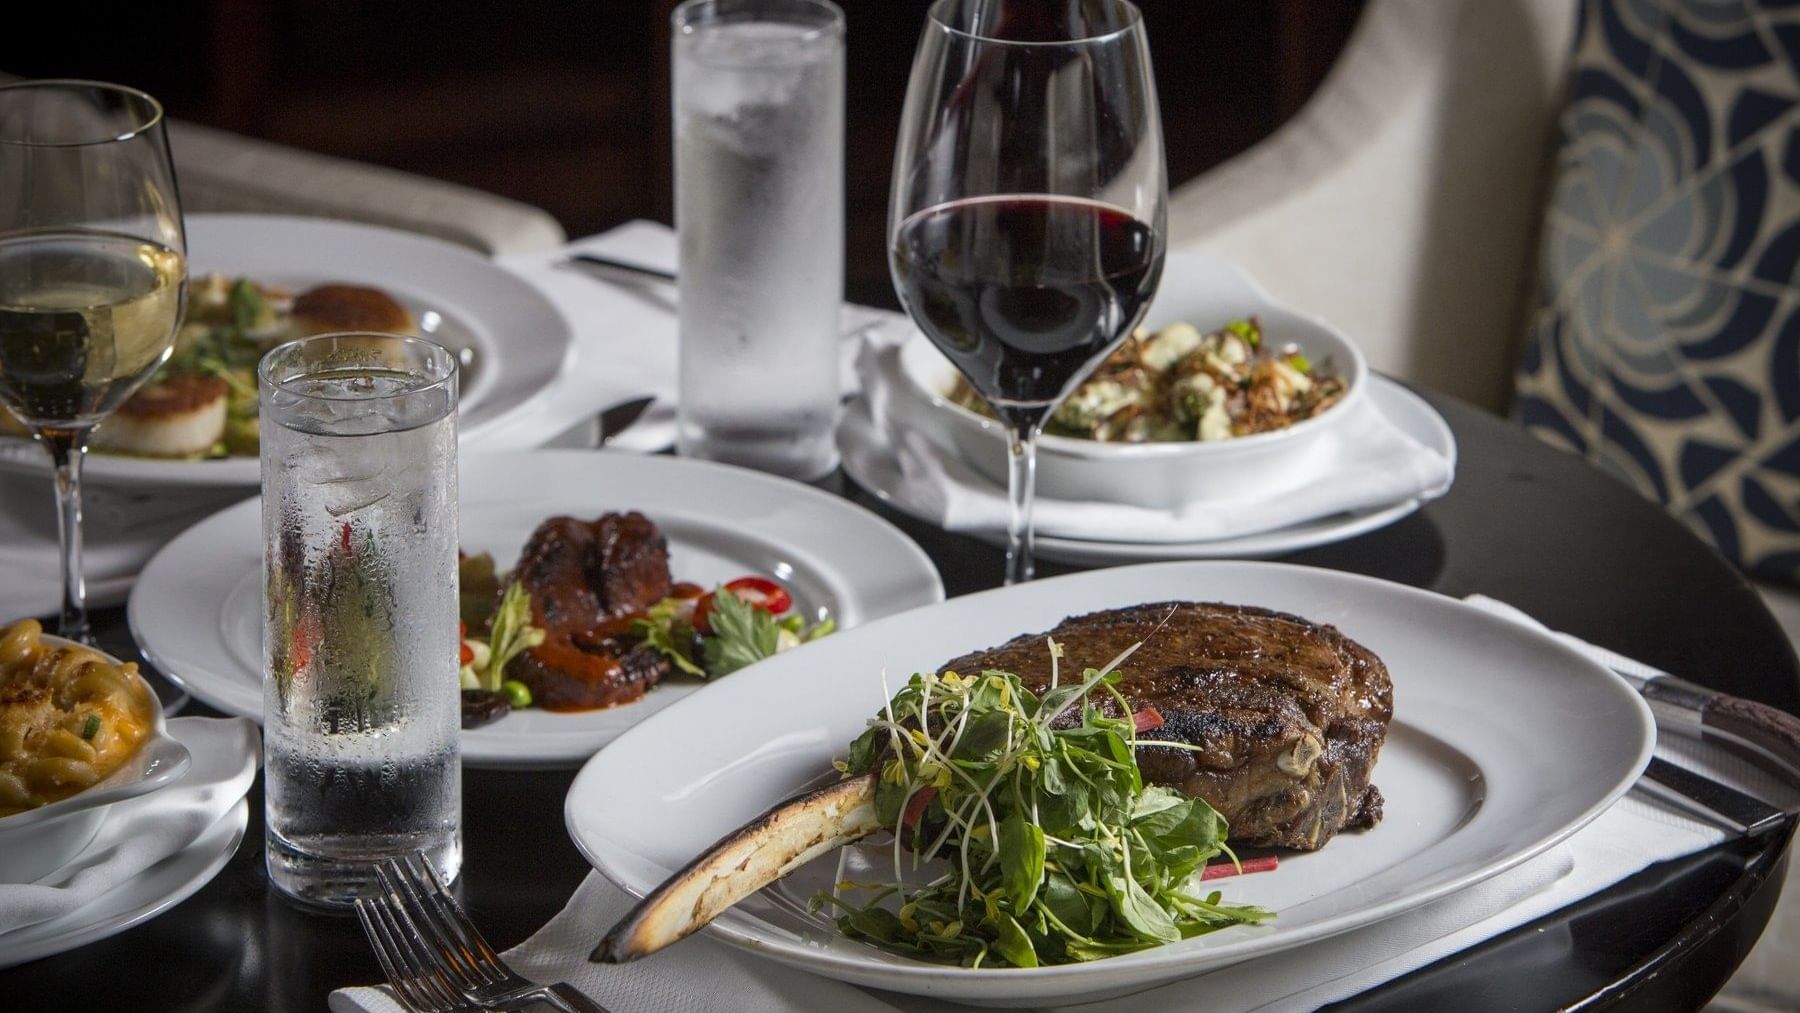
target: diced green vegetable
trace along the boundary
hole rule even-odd
[[[1236,319],[1226,324],[1225,329],[1243,340],[1250,348],[1254,349],[1260,345],[1262,336],[1260,328],[1257,321],[1253,319]]]
[[[500,684],[500,692],[505,696],[513,709],[524,709],[532,706],[532,695],[529,688],[521,681],[510,679],[504,679]]]
[[[1303,353],[1295,352],[1286,357],[1287,364],[1296,371],[1304,375],[1309,373],[1311,369],[1311,362]]]
[[[101,718],[95,714],[90,714],[83,723],[80,735],[85,740],[92,740],[100,731],[102,724]]]

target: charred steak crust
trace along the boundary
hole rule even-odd
[[[650,520],[638,512],[607,514],[591,522],[569,517],[554,517],[539,525],[523,551],[514,576],[530,593],[535,624],[547,631],[545,643],[518,656],[508,665],[507,675],[526,683],[536,704],[550,710],[580,710],[611,706],[637,699],[671,670],[666,657],[644,646],[627,646],[605,632],[666,596],[672,588],[666,539]]]
[[[1059,667],[1065,679],[1104,665],[1134,643],[1145,642],[1124,664],[1120,690],[1133,708],[1155,707],[1166,723],[1141,738],[1198,745],[1198,751],[1139,745],[1138,759],[1145,778],[1203,798],[1228,820],[1233,841],[1306,850],[1321,848],[1339,830],[1373,826],[1382,817],[1382,796],[1369,780],[1392,715],[1392,685],[1379,657],[1330,626],[1262,608],[1211,603],[1161,602],[1070,617],[1048,632],[1018,636],[998,647],[953,659],[939,668],[967,674],[989,669],[1013,672],[1037,692],[1049,686],[1050,662],[1045,637],[1054,637],[1065,650]]]

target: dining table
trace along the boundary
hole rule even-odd
[[[1613,477],[1530,437],[1510,422],[1449,397],[1421,391],[1448,421],[1459,447],[1458,473],[1450,493],[1383,529],[1282,557],[1288,563],[1361,573],[1458,597],[1478,593],[1512,604],[1549,626],[1717,689],[1800,713],[1800,662],[1785,635],[1746,579],[1678,520]],[[1737,969],[1768,922],[1781,890],[1795,828],[1791,816],[1779,829],[1650,867],[1584,900],[1337,1004],[1343,1010],[1695,1009]],[[381,968],[355,919],[299,908],[271,889],[264,871],[261,776],[250,796],[250,833],[222,871],[196,894],[158,917],[99,942],[8,969],[0,978],[0,1008],[24,1010],[320,1010],[334,988],[382,981]],[[469,769],[463,779],[464,862],[456,890],[489,940],[502,949],[523,941],[561,909],[590,870],[565,830],[562,808],[575,770],[524,772]],[[889,519],[927,550],[951,597],[997,586],[1004,571],[1002,550],[978,538],[952,533],[889,510],[839,471],[817,484]],[[139,658],[121,606],[94,613],[99,643],[124,658]],[[167,700],[182,714],[214,713],[158,680]],[[1074,569],[1040,561],[1040,577]]]

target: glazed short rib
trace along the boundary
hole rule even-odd
[[[1120,689],[1135,711],[1153,707],[1165,722],[1139,739],[1175,741],[1200,747],[1194,750],[1139,745],[1138,759],[1144,778],[1205,799],[1229,821],[1232,841],[1305,850],[1321,848],[1340,830],[1372,827],[1382,816],[1383,798],[1370,779],[1392,712],[1392,687],[1386,667],[1373,653],[1332,627],[1257,607],[1165,601],[1071,617],[1050,631],[1019,636],[998,647],[957,657],[939,668],[967,675],[990,669],[1013,672],[1037,692],[1049,687],[1051,664],[1047,636],[1063,646],[1059,677],[1066,680],[1105,664],[1136,642],[1144,644],[1122,664]]]

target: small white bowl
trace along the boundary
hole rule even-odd
[[[27,883],[36,881],[72,860],[94,839],[112,804],[152,792],[179,778],[191,764],[190,752],[183,744],[169,736],[160,702],[152,688],[138,675],[137,684],[153,703],[153,725],[151,734],[117,771],[85,790],[58,801],[0,819],[0,883]],[[68,646],[71,642],[48,634],[42,636],[46,643]],[[97,651],[111,663],[118,664],[117,659]]]
[[[1266,340],[1277,347],[1293,344],[1315,364],[1329,360],[1347,384],[1344,397],[1322,413],[1282,430],[1210,442],[1111,443],[1048,434],[1038,440],[1038,495],[1057,500],[1111,502],[1161,509],[1229,497],[1249,486],[1274,482],[1293,469],[1308,467],[1324,435],[1352,413],[1365,396],[1368,368],[1361,351],[1346,337],[1325,323],[1276,302],[1243,272],[1211,255],[1179,252],[1168,255],[1160,293],[1143,323],[1150,331],[1175,322],[1189,322],[1205,333],[1241,317],[1259,316]],[[882,357],[880,378],[891,390],[888,409],[899,423],[915,429],[1004,488],[1007,480],[1007,431],[1001,423],[951,402],[948,397],[958,371],[922,334],[914,332],[895,353]]]

